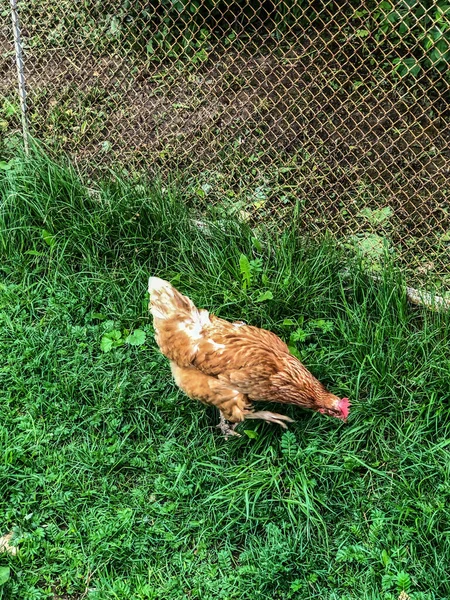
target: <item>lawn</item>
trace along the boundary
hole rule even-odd
[[[357,262],[327,240],[312,244],[303,236],[299,214],[282,236],[187,206],[182,185],[140,181],[124,182],[113,176],[101,182],[83,181],[70,166],[52,163],[36,150],[29,159],[19,157],[9,170],[0,171],[0,536],[12,532],[18,553],[0,552],[0,599],[131,600],[388,599],[438,600],[450,597],[450,460],[449,316],[408,306],[401,276],[387,265],[380,281],[374,282]],[[291,407],[280,407],[296,420],[288,432],[256,421],[239,427],[243,437],[225,441],[214,427],[219,415],[182,395],[172,383],[168,366],[156,347],[147,308],[146,282],[151,273],[171,280],[194,301],[222,316],[269,328],[288,341],[300,358],[334,393],[352,398],[352,409],[348,424]]]

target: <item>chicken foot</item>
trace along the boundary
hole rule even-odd
[[[275,423],[281,426],[282,428],[287,429],[286,423],[292,423],[295,421],[288,416],[268,411],[257,411],[255,412],[250,412],[245,414],[245,419],[260,419],[271,423]]]
[[[295,421],[288,416],[268,411],[258,411],[256,412],[249,412],[245,414],[245,419],[260,419],[270,423],[275,423],[279,425],[284,429],[288,429],[286,423],[292,423]],[[231,436],[241,437],[240,434],[235,431],[235,429],[239,423],[231,423],[225,419],[224,415],[220,411],[220,422],[216,427],[221,430],[226,440]]]
[[[235,431],[236,426],[237,427],[238,423],[231,423],[226,420],[222,412],[220,412],[220,422],[216,427],[221,430],[226,440],[231,436],[241,437],[240,434]]]

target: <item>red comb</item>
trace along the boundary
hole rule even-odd
[[[338,405],[342,415],[341,419],[347,419],[348,415],[349,415],[350,409],[351,404],[348,398],[342,398],[339,403],[339,405]]]

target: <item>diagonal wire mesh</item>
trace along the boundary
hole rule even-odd
[[[416,280],[434,280],[450,287],[450,184],[449,113],[450,61],[450,3],[432,0],[326,2],[281,0],[272,1],[162,0],[158,2],[108,0],[101,2],[29,0],[20,4],[31,132],[55,152],[67,151],[82,169],[92,172],[114,165],[122,167],[127,174],[151,169],[167,175],[178,170],[188,178],[187,194],[197,206],[214,205],[224,215],[235,213],[252,223],[269,222],[282,227],[296,205],[302,216],[306,233],[321,234],[328,230],[375,261],[387,247]],[[11,36],[0,33],[4,137],[18,129],[16,86]]]

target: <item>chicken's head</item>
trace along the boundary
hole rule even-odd
[[[351,403],[348,398],[342,398],[334,397],[335,399],[332,406],[319,408],[318,411],[322,414],[326,414],[330,416],[333,416],[342,420],[347,420],[350,410]]]

